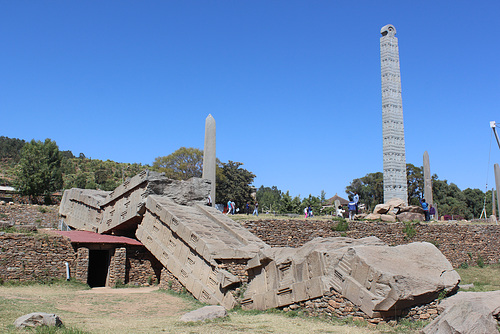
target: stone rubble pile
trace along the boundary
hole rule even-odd
[[[316,238],[295,249],[286,247],[272,248],[244,227],[213,208],[204,205],[211,185],[208,180],[194,178],[187,181],[173,181],[155,172],[144,171],[121,185],[112,192],[72,189],[65,191],[60,208],[60,214],[66,224],[77,229],[102,233],[135,236],[194,297],[209,304],[220,304],[229,309],[235,306],[241,296],[241,306],[248,309],[264,309],[305,304],[317,303],[333,310],[341,309],[324,302],[311,302],[336,292],[347,299],[352,305],[343,306],[344,312],[349,313],[353,310],[372,318],[394,315],[406,308],[432,302],[439,293],[454,291],[461,279],[440,251],[431,243],[414,243],[391,248],[376,237],[357,240],[348,238]],[[396,209],[406,212],[400,203],[392,203],[387,209],[397,215]]]
[[[368,214],[359,214],[355,216],[355,219],[362,220],[360,219],[371,220],[380,220],[386,222],[396,222],[423,221],[425,217],[424,212],[422,208],[417,206],[407,206],[404,201],[398,198],[393,198],[385,203],[376,205],[372,213]]]

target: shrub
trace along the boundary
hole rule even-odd
[[[403,232],[406,234],[405,239],[409,239],[413,238],[416,234],[416,231],[414,227],[415,224],[414,224],[410,222],[406,222],[405,225],[404,229],[403,227]]]
[[[476,262],[478,266],[478,267],[483,268],[485,266],[484,259],[480,256],[482,255],[479,255],[476,261]]]
[[[349,230],[349,222],[342,218],[341,219],[343,220],[338,220],[337,224],[336,224],[332,226],[332,230],[335,231],[343,232]]]

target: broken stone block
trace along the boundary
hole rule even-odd
[[[433,301],[442,290],[448,292],[456,288],[460,278],[448,261],[434,245],[427,243],[414,243],[391,248],[375,237],[359,239],[339,238],[317,238],[296,249],[290,248],[275,248],[263,250],[253,259],[248,262],[249,282],[242,304],[244,308],[263,309],[275,304],[279,307],[318,297],[333,290],[343,295],[371,317],[397,314],[402,309],[418,304]],[[305,293],[303,287],[297,283],[305,283]]]
[[[69,226],[76,229],[88,231],[97,232],[102,220],[102,211],[100,204],[109,193],[109,192],[97,190],[83,189],[72,188],[64,191],[59,210],[59,213],[64,222]]]
[[[423,333],[428,334],[441,333],[439,334],[472,333],[484,334],[491,333],[497,333],[497,320],[500,314],[500,291],[491,291],[489,292],[459,292],[455,295],[445,299],[438,306],[441,310],[441,314],[422,330]]]

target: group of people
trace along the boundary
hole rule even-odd
[[[348,204],[349,216],[349,220],[354,220],[354,217],[357,213],[358,215],[359,205],[359,200],[360,200],[359,196],[357,192],[354,192],[354,195],[351,197],[349,197],[350,200]]]
[[[236,205],[234,201],[229,200],[227,203],[227,210],[226,215],[232,214],[233,215],[239,212],[239,208],[236,208]],[[259,205],[257,201],[256,201],[254,205],[253,215],[259,215],[258,207]],[[250,212],[250,202],[247,202],[245,206],[245,213],[248,215]]]
[[[431,205],[433,204],[428,204],[424,198],[422,198],[421,200],[420,198],[420,203],[424,212],[425,217],[425,221],[430,221],[430,219],[434,219],[436,212],[435,208]]]
[[[306,218],[315,216],[313,214],[313,211],[311,205],[310,205],[304,208],[305,219]]]

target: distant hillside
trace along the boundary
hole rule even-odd
[[[76,158],[71,151],[61,151],[63,159],[62,164],[62,168],[64,184],[62,188],[67,189],[75,187],[80,188],[93,189],[112,190],[122,183],[125,178],[134,176],[144,169],[150,168],[151,166],[134,163],[119,163],[109,160],[104,161],[96,159],[88,159],[82,152]],[[23,140],[10,138],[2,136],[0,138],[0,185],[12,186],[15,179],[15,171],[20,158],[20,154],[22,147],[27,143]]]

